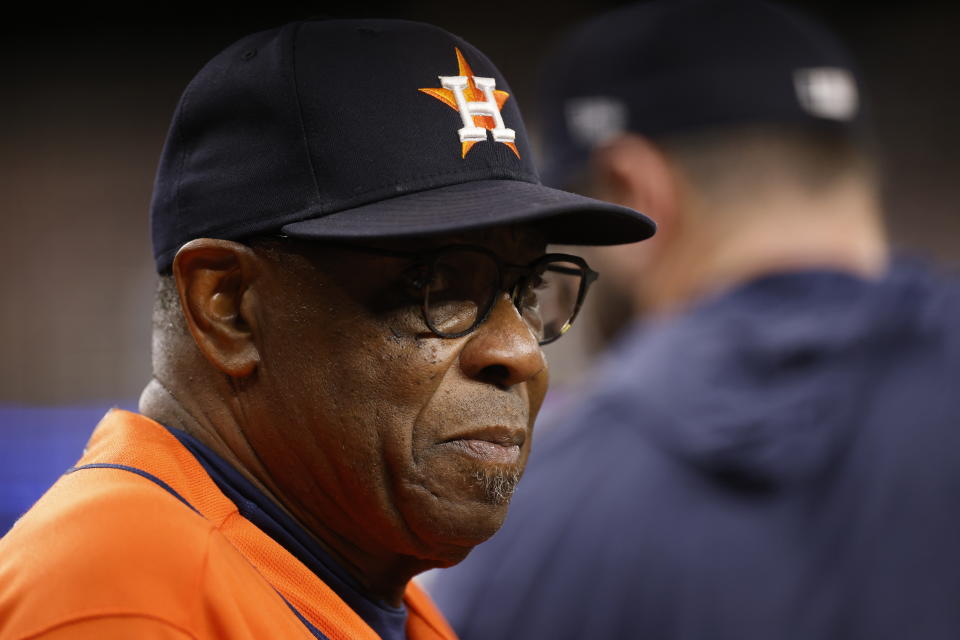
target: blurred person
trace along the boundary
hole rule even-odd
[[[659,225],[657,237],[643,245],[596,250],[590,259],[604,274],[603,282],[629,300],[636,319],[615,341],[578,394],[542,433],[503,529],[457,567],[438,572],[429,587],[461,638],[548,639],[943,639],[960,637],[960,515],[952,506],[960,492],[960,340],[958,287],[920,260],[893,259],[884,233],[862,96],[854,64],[834,36],[788,7],[731,0],[720,2],[655,2],[622,8],[579,27],[548,60],[543,131],[549,179],[649,212]]]
[[[161,156],[151,210],[153,249],[159,281],[154,311],[153,376],[140,398],[139,413],[113,409],[100,421],[80,459],[0,541],[0,639],[223,638],[436,639],[454,636],[412,577],[428,568],[453,564],[499,528],[529,452],[532,427],[549,379],[541,348],[567,331],[595,275],[581,257],[545,252],[546,243],[638,241],[654,232],[651,221],[632,210],[544,187],[539,182],[517,105],[500,73],[480,51],[438,27],[398,20],[302,21],[244,37],[213,58],[184,90]],[[576,281],[575,298],[551,307],[551,281]]]

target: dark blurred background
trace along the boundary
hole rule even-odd
[[[305,3],[200,9],[198,5],[151,4],[126,14],[114,12],[56,13],[40,5],[2,24],[2,63],[0,229],[2,309],[0,316],[0,406],[131,404],[149,375],[150,310],[154,281],[146,217],[155,167],[172,111],[184,86],[205,61],[241,35],[309,16],[404,18],[432,22],[462,36],[486,52],[506,75],[536,137],[535,73],[542,53],[569,25],[620,2],[519,3],[482,1],[478,2]],[[886,176],[886,206],[896,244],[950,265],[960,264],[960,163],[956,150],[960,145],[960,81],[960,8],[951,3],[874,3],[862,10],[840,2],[793,2],[843,36],[863,66]],[[589,321],[576,338],[561,340],[550,353],[557,382],[575,378],[589,354]],[[93,424],[78,425],[85,435]]]

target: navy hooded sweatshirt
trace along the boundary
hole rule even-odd
[[[960,639],[960,290],[916,264],[900,263],[881,280],[871,282],[837,272],[815,271],[771,275],[714,298],[668,320],[637,327],[617,343],[588,381],[588,388],[538,440],[503,529],[458,566],[436,575],[430,590],[462,639],[821,640]]]

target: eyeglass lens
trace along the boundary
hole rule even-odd
[[[532,306],[521,301],[520,308],[522,314],[537,336],[540,342],[549,342],[563,334],[569,327],[577,307],[583,272],[578,264],[564,261],[546,263],[546,267],[538,277],[530,279],[523,291],[518,292],[518,296],[524,296],[535,301]]]
[[[492,305],[499,279],[498,266],[493,257],[481,251],[462,248],[439,253],[431,263],[426,286],[424,307],[428,321],[434,330],[449,336],[466,333],[473,328],[480,314],[484,314]]]
[[[424,310],[431,328],[449,338],[467,333],[479,322],[483,320],[501,291],[502,281],[495,258],[482,251],[462,247],[437,254],[431,265],[425,287]],[[582,268],[575,263],[564,261],[540,263],[537,273],[522,277],[516,284],[513,301],[524,320],[541,343],[552,341],[566,331],[576,310],[581,284]]]

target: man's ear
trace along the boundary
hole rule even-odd
[[[680,195],[675,172],[666,156],[655,144],[646,138],[635,134],[623,134],[594,150],[591,159],[594,182],[597,188],[596,197],[639,210],[654,219],[658,226],[657,238],[670,233],[673,227],[679,225],[680,205]]]
[[[253,311],[256,294],[251,285],[257,273],[258,257],[248,246],[227,240],[201,238],[189,242],[178,251],[172,267],[186,324],[199,350],[212,365],[229,376],[239,378],[251,375],[256,368],[260,357],[254,337],[256,321]]]

